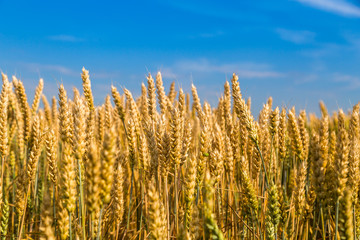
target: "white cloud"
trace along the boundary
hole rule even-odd
[[[90,77],[96,79],[106,79],[111,80],[109,79],[119,78],[120,74],[116,72],[95,72],[91,73],[90,71]]]
[[[360,78],[356,76],[349,75],[347,74],[335,73],[334,76],[333,81],[336,82],[345,84],[347,85],[343,87],[348,90],[356,89],[360,88]]]
[[[190,35],[189,38],[192,39],[199,39],[197,38],[208,39],[214,38],[225,35],[223,31],[215,31],[213,32],[204,32],[193,35]]]
[[[173,78],[171,79],[177,78],[177,74],[174,72],[173,71],[171,68],[164,68],[160,70],[161,72],[162,77],[167,78]]]
[[[285,75],[281,72],[273,71],[267,64],[244,62],[226,63],[218,64],[212,63],[204,58],[199,60],[188,60],[177,62],[174,66],[172,71],[176,72],[176,70],[183,72],[190,72],[221,73],[230,74],[234,72],[240,76],[238,77],[247,78],[262,78],[281,77]]]
[[[21,65],[30,72],[35,73],[40,73],[38,74],[45,73],[58,74],[61,76],[59,77],[65,76],[76,77],[80,79],[81,73],[81,68],[77,69],[79,70],[74,70],[65,66],[56,64],[31,63],[27,62],[19,62],[19,65]],[[114,71],[115,72],[93,71],[90,70],[90,78],[95,80],[98,79],[107,80],[111,80],[119,78],[121,76],[120,72]]]
[[[22,65],[30,71],[33,72],[42,73],[40,72],[47,71],[56,72],[64,75],[75,76],[80,76],[81,71],[76,72],[71,69],[61,65],[51,64],[30,63],[29,63],[21,63]]]
[[[278,72],[270,71],[259,71],[243,70],[239,70],[239,71],[235,73],[239,75],[239,77],[248,78],[262,78],[277,77],[281,77],[285,75],[283,74]]]
[[[308,48],[304,48],[297,51],[301,54],[301,55],[317,59],[326,57],[331,56],[344,56],[344,54],[351,56],[356,55],[360,50],[360,35],[352,33],[342,33],[341,36],[345,41],[343,42],[316,42]]]
[[[318,45],[316,48],[308,49],[301,50],[299,51],[302,55],[313,58],[319,58],[331,55],[336,54],[342,51],[346,51],[351,50],[351,48],[352,46],[342,44],[328,43],[320,43],[322,44],[318,44]]]
[[[290,30],[279,28],[280,29],[276,29],[276,31],[279,35],[281,39],[297,44],[303,44],[313,42],[313,41],[315,37],[315,33],[308,31],[300,31]]]
[[[70,35],[64,35],[60,34],[62,35],[55,35],[47,37],[50,39],[50,40],[64,42],[81,42],[85,40],[81,38],[80,38]]]
[[[349,17],[360,17],[360,8],[349,2],[345,0],[296,0],[296,1],[314,8],[326,11],[339,15]]]
[[[293,74],[295,75],[294,78],[294,83],[299,84],[304,84],[313,82],[319,79],[319,76],[318,75],[313,73],[309,74],[305,74],[299,73],[301,74]]]
[[[350,44],[349,48],[352,50],[356,50],[359,51],[360,49],[360,35],[351,33],[344,33],[343,36],[346,41]]]

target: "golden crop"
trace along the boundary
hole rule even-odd
[[[272,97],[266,102],[256,121],[251,111],[251,102],[242,98],[238,77],[234,74],[231,83],[225,82],[223,95],[219,100],[217,107],[211,107],[207,102],[201,103],[195,86],[192,86],[192,105],[189,95],[172,85],[167,95],[164,89],[161,74],[157,74],[155,82],[150,74],[147,78],[147,87],[143,84],[140,98],[134,99],[129,90],[124,89],[122,94],[112,85],[111,90],[113,106],[109,95],[102,106],[94,106],[89,73],[84,68],[81,75],[83,86],[83,95],[74,88],[73,100],[69,98],[64,86],[60,85],[58,98],[53,97],[51,105],[42,93],[44,83],[41,78],[30,106],[22,82],[15,77],[9,82],[8,77],[2,73],[3,83],[0,98],[0,154],[1,158],[0,199],[0,229],[1,239],[233,239],[360,239],[359,164],[360,153],[359,144],[359,104],[354,106],[352,112],[346,113],[342,111],[329,115],[324,104],[320,103],[321,119],[302,111],[297,115],[294,108],[289,109],[272,106]],[[43,108],[39,109],[41,99]]]

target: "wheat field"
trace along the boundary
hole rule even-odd
[[[282,239],[360,239],[359,164],[360,153],[359,103],[349,112],[339,111],[329,114],[324,104],[320,101],[321,117],[291,108],[272,106],[272,97],[265,103],[257,117],[251,111],[251,99],[243,99],[238,77],[234,74],[230,83],[225,81],[223,94],[216,107],[200,101],[195,85],[190,93],[185,93],[173,83],[166,94],[160,72],[154,78],[149,74],[141,89],[141,96],[135,100],[130,91],[125,88],[120,91],[113,86],[102,106],[94,106],[89,72],[83,68],[81,76],[83,87],[82,91],[73,88],[72,99],[61,84],[57,96],[49,100],[43,93],[44,82],[41,78],[31,103],[27,97],[22,81],[13,76],[11,81],[3,73],[0,101],[0,152],[1,156],[0,227],[1,239],[157,239],[161,240],[180,239]]]

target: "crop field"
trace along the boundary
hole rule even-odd
[[[22,80],[2,74],[2,86],[0,100],[0,154],[1,158],[0,225],[1,239],[140,239],[236,239],[240,240],[293,239],[311,240],[318,239],[360,239],[359,165],[360,151],[359,103],[349,111],[340,110],[330,114],[320,101],[321,116],[317,117],[303,110],[272,105],[272,97],[267,100],[259,114],[251,112],[251,99],[244,99],[240,89],[241,81],[235,73],[230,82],[224,81],[224,91],[216,106],[200,101],[195,85],[189,94],[173,85],[165,91],[160,71],[154,78],[149,74],[141,88],[141,96],[135,99],[130,91],[109,86],[109,94],[100,107],[94,105],[89,72],[83,68],[81,76],[83,90],[74,89],[70,94],[61,84],[57,96],[47,96],[43,92],[44,80],[40,80],[33,99],[28,100]]]

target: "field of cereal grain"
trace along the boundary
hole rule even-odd
[[[42,92],[45,81],[40,80],[33,99],[28,99],[22,81],[14,76],[11,80],[3,73],[0,103],[1,202],[0,234],[2,239],[259,239],[353,239],[360,235],[359,174],[359,103],[349,112],[338,111],[330,115],[324,104],[320,101],[321,117],[291,108],[273,106],[271,97],[264,105],[260,113],[251,113],[251,101],[242,97],[238,76],[234,74],[230,82],[224,81],[224,91],[215,107],[201,101],[193,84],[191,94],[175,88],[174,83],[166,93],[160,72],[154,78],[149,74],[141,90],[141,97],[134,99],[131,92],[125,88],[120,91],[113,86],[101,106],[94,105],[89,72],[83,68],[81,76],[83,89],[73,89],[72,99],[61,84],[57,96],[48,96]],[[39,108],[41,100],[43,108]]]

